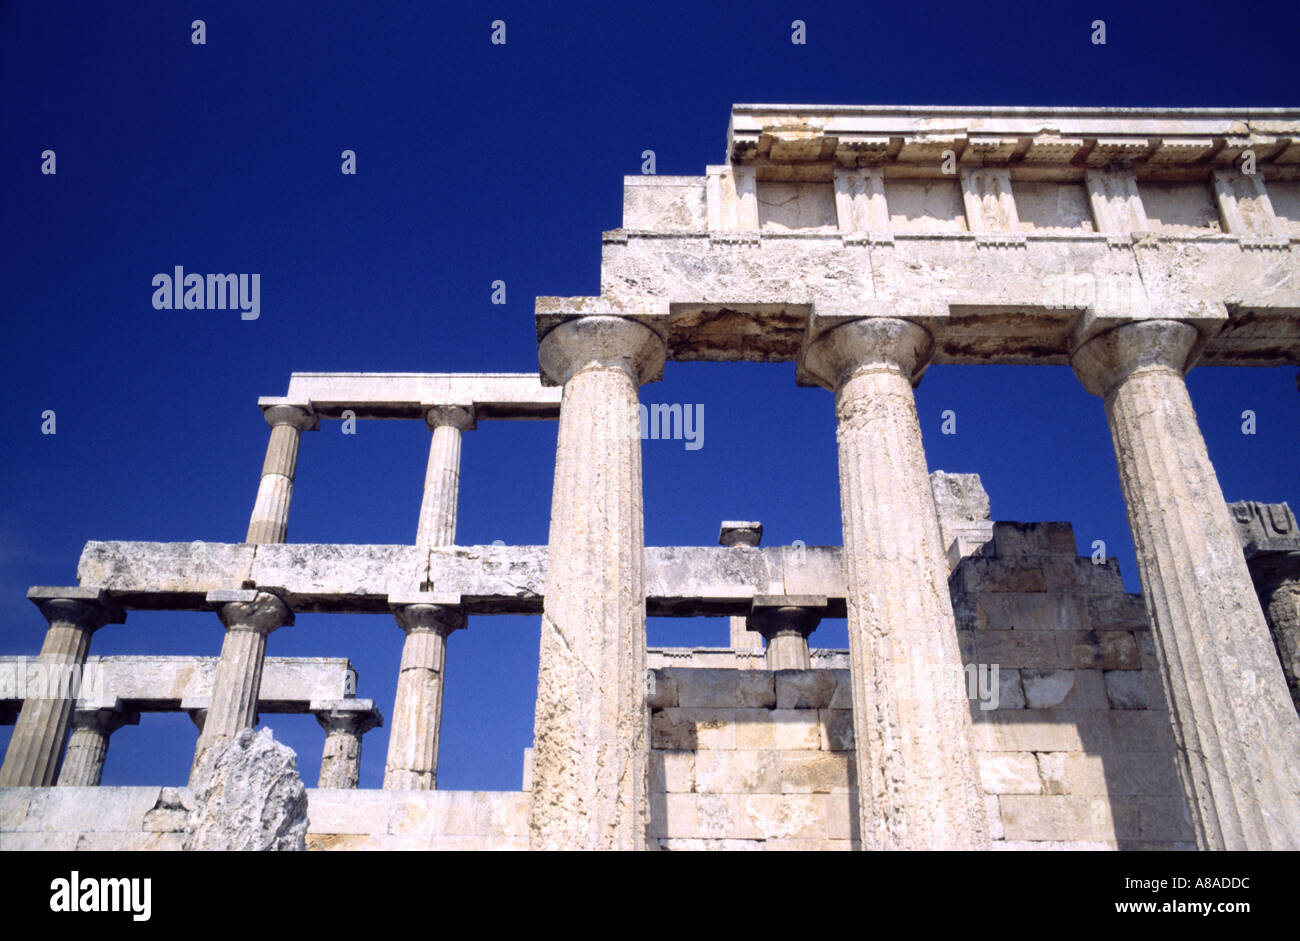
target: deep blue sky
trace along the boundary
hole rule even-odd
[[[291,370],[535,371],[534,295],[597,293],[601,231],[620,226],[622,175],[639,173],[641,151],[655,149],[660,174],[698,174],[721,160],[732,102],[1162,106],[1295,106],[1296,5],[1119,4],[824,4],[798,3],[499,4],[453,8],[440,4],[0,4],[0,272],[6,293],[0,486],[8,497],[0,524],[0,653],[35,655],[47,625],[22,595],[29,584],[71,584],[86,539],[241,540],[253,501],[267,436],[255,398],[284,393]],[[706,446],[694,452],[673,441],[644,442],[647,543],[713,545],[722,518],[762,519],[766,544],[840,542],[831,394],[793,386],[793,366],[670,364],[663,383],[642,388],[642,401],[704,404]],[[918,389],[918,403],[931,469],[982,473],[997,519],[1073,521],[1080,547],[1104,538],[1132,591],[1139,587],[1103,409],[1064,368],[934,367]],[[333,422],[304,438],[290,528],[292,542],[413,543],[429,434],[420,423],[366,423],[350,438]],[[450,642],[439,782],[443,788],[518,789],[522,749],[530,743],[537,656],[536,618],[477,618]],[[1300,403],[1293,369],[1193,370],[1188,383],[1227,498],[1300,501]],[[554,423],[485,423],[465,437],[459,543],[546,543],[555,437]],[[390,715],[402,634],[389,616],[303,616],[271,637],[270,654],[349,656],[360,671],[360,689]],[[184,783],[196,733],[185,716],[150,716],[113,736],[105,784]],[[234,312],[153,310],[150,279],[178,264],[193,272],[260,272],[262,316],[246,323]],[[214,614],[137,614],[96,634],[91,653],[217,654],[223,632]],[[310,717],[267,717],[314,785],[323,735]],[[650,642],[725,644],[724,621],[651,622]],[[380,785],[388,731],[366,736],[362,786]],[[846,644],[842,620],[813,636],[820,647]],[[940,412],[958,411],[958,435],[939,435]],[[190,44],[190,20],[206,19],[207,45]],[[488,43],[492,19],[507,21],[507,45]],[[507,281],[508,305],[489,304],[492,280]],[[807,21],[807,46],[789,43],[793,18]],[[358,175],[340,174],[342,149],[357,151]],[[56,150],[58,175],[40,175],[40,153]],[[1258,413],[1258,435],[1240,434],[1242,410]],[[1090,22],[1105,19],[1108,44],[1090,44]],[[58,435],[39,433],[43,410],[56,410]]]

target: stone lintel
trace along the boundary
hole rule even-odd
[[[214,657],[166,656],[127,656],[87,657],[86,667],[97,671],[100,680],[90,694],[77,700],[77,708],[95,708],[106,704],[125,711],[165,712],[207,708],[218,658]],[[305,713],[311,700],[346,699],[355,689],[355,672],[346,658],[270,657],[265,659],[258,711],[270,713]],[[23,687],[19,674],[37,662],[36,656],[0,656],[0,707],[7,708],[21,704]]]
[[[540,613],[546,585],[547,549],[543,546],[462,546],[434,548],[426,553],[404,546],[287,544],[256,546],[259,570],[280,586],[285,602],[296,612],[389,613],[392,600],[407,603],[447,603],[428,598],[457,599],[468,615]],[[690,547],[647,547],[645,568],[647,608],[651,616],[748,615],[753,595],[771,593],[774,586],[791,594],[826,594],[830,617],[844,617],[843,579],[839,547]],[[133,610],[211,610],[207,594],[235,582],[247,563],[226,544],[188,543],[89,543],[81,565],[82,578],[95,578],[117,603]],[[215,596],[243,601],[247,595]],[[421,583],[433,586],[430,592],[419,592]]]
[[[459,406],[473,409],[476,420],[553,420],[558,417],[561,394],[559,389],[544,387],[536,373],[464,374],[422,373],[292,373],[289,385],[289,396],[297,401],[307,401],[321,419],[341,419],[345,410],[350,410],[357,419],[390,419],[423,420],[432,406]]]

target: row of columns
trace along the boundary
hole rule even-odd
[[[394,614],[405,635],[385,775],[385,788],[426,789],[435,788],[446,636],[466,623],[457,597],[419,596],[410,602],[395,602]],[[211,591],[206,598],[226,628],[208,708],[190,712],[200,731],[190,778],[199,772],[202,755],[258,723],[257,706],[268,634],[295,621],[290,607],[272,590]],[[99,783],[110,732],[134,718],[111,710],[75,711],[74,697],[24,700],[0,774],[0,786],[92,785]],[[301,432],[320,427],[316,415],[308,404],[276,403],[263,410],[271,432],[246,540],[250,544],[282,543],[286,538]],[[454,544],[458,493],[461,432],[474,428],[473,406],[430,406],[426,416],[432,439],[417,535],[417,546]],[[39,658],[43,664],[80,668],[86,661],[91,633],[107,622],[122,622],[125,614],[101,591],[79,588],[34,589],[28,594],[51,623]],[[354,787],[359,769],[360,737],[379,717],[360,715],[345,702],[318,717],[327,734],[320,781],[322,787]]]
[[[1155,632],[1199,846],[1208,849],[1280,849],[1300,846],[1300,718],[1291,706],[1263,617],[1183,380],[1197,346],[1197,330],[1183,322],[1154,320],[1116,327],[1080,344],[1071,361],[1084,389],[1103,398],[1136,547],[1146,603]],[[971,744],[969,709],[959,685],[961,667],[943,549],[912,391],[933,352],[933,338],[921,325],[889,316],[839,322],[811,340],[803,354],[804,371],[835,397],[862,848],[978,849],[989,846],[985,815]],[[639,384],[659,378],[666,354],[665,340],[646,324],[620,316],[598,315],[563,321],[542,338],[538,355],[544,379],[563,385],[549,544],[550,566],[542,626],[535,726],[531,844],[535,848],[639,848],[646,845],[646,737],[642,501],[639,433],[632,423]],[[776,606],[786,618],[803,618],[801,605]]]
[[[318,783],[320,788],[355,788],[359,782],[361,738],[367,731],[382,723],[382,718],[369,700],[340,700],[331,704],[314,707],[311,711],[326,734]],[[95,709],[74,709],[66,749],[57,777],[58,786],[98,786],[101,781],[111,735],[126,724],[138,724],[141,715],[137,711],[107,707]],[[201,733],[205,725],[208,708],[188,709],[189,715]]]
[[[1173,717],[1199,844],[1206,848],[1294,848],[1300,840],[1300,730],[1183,379],[1197,344],[1197,330],[1182,322],[1153,320],[1115,328],[1082,344],[1072,361],[1083,386],[1104,400]],[[982,848],[988,843],[964,697],[951,684],[961,668],[943,554],[912,390],[933,349],[925,328],[900,318],[857,319],[831,328],[808,345],[802,366],[835,396],[862,841],[864,848]],[[535,848],[640,848],[646,844],[648,809],[648,714],[645,708],[644,540],[637,388],[661,375],[667,347],[659,334],[636,320],[592,315],[562,323],[543,337],[538,355],[546,378],[563,385],[549,543],[550,566],[540,640],[531,841]],[[434,788],[446,636],[465,623],[453,598],[420,597],[395,603],[395,616],[406,633],[385,786]],[[273,592],[250,590],[210,596],[226,629],[213,697],[196,754],[254,724],[267,633],[292,621],[292,612]],[[433,435],[418,540],[430,546],[453,543],[461,432],[473,426],[472,410],[439,408],[428,415]],[[307,410],[278,405],[266,411],[272,434],[248,541],[284,540],[300,430],[313,425]],[[69,700],[31,700],[24,704],[0,777],[0,784],[52,784],[73,705]],[[83,664],[91,632],[121,614],[102,598],[75,597],[65,588],[60,598],[36,599],[51,622],[41,659]],[[809,605],[785,603],[747,626],[768,625],[772,641],[798,634]]]

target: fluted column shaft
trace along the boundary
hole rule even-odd
[[[245,542],[252,544],[283,543],[287,536],[287,528],[301,432],[319,426],[310,408],[287,405],[277,405],[265,409],[264,416],[271,427],[271,431],[256,499]]]
[[[116,709],[106,708],[94,710],[75,710],[72,721],[72,728],[62,766],[57,780],[58,786],[96,786],[100,784],[111,734],[132,718]]]
[[[396,608],[394,615],[405,634],[391,726],[383,788],[402,790],[436,789],[437,765],[447,637],[465,625],[464,614],[455,606],[437,604],[411,604]]]
[[[893,318],[855,320],[833,328],[809,345],[804,368],[836,394],[837,434],[862,849],[981,849],[988,845],[986,817],[972,750],[969,708],[960,681],[962,666],[947,581],[948,574],[913,395],[913,382],[927,361],[933,344],[927,332],[916,324]]]
[[[455,541],[458,501],[462,432],[475,428],[473,408],[447,406],[430,408],[425,418],[432,434],[417,533],[416,544],[423,547],[453,545]]]
[[[359,783],[362,735],[379,723],[379,718],[373,710],[362,710],[335,708],[316,712],[318,722],[326,732],[318,781],[318,788],[355,789]]]
[[[68,589],[69,597],[39,596],[28,592],[50,624],[36,666],[60,681],[50,684],[64,688],[46,691],[50,696],[24,699],[0,772],[0,786],[52,786],[56,781],[80,682],[80,672],[86,661],[91,634],[105,623],[123,621],[121,612],[100,600],[74,596],[96,594],[85,589]]]
[[[1103,397],[1134,540],[1145,601],[1170,698],[1175,737],[1181,756],[1198,844],[1205,849],[1300,849],[1300,720],[1291,704],[1282,671],[1183,378],[1197,341],[1197,329],[1185,323],[1155,320],[1117,327],[1083,344],[1073,356],[1074,370],[1087,390]]]
[[[561,323],[543,338],[538,352],[545,377],[563,384],[549,540],[549,564],[540,640],[530,844],[535,849],[643,849],[648,839],[649,718],[645,702],[646,671],[642,478],[637,387],[660,374],[666,350],[662,339],[646,326],[620,317],[592,316]]]
[[[231,740],[243,729],[253,728],[258,720],[257,709],[267,636],[278,627],[293,623],[293,615],[283,601],[269,592],[248,590],[209,593],[208,600],[214,605],[226,630],[214,678],[211,698],[199,738],[191,774],[192,781],[203,753],[215,746]]]

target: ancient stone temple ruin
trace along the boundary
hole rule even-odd
[[[1300,111],[761,106],[733,108],[723,162],[698,176],[625,178],[622,226],[602,235],[601,295],[536,299],[537,375],[294,373],[283,396],[259,399],[271,437],[244,543],[87,542],[73,586],[31,588],[29,596],[50,625],[39,664],[101,664],[103,689],[6,693],[2,710],[15,727],[0,776],[0,844],[5,848],[182,848],[197,787],[96,787],[112,731],[147,710],[187,710],[200,728],[195,760],[234,743],[262,712],[313,712],[324,729],[321,780],[307,791],[307,848],[1111,848],[1300,849],[1300,529],[1286,504],[1225,503],[1183,380],[1194,364],[1265,367],[1300,361]],[[760,522],[723,521],[717,546],[644,546],[638,387],[660,378],[668,361],[795,361],[798,384],[831,390],[836,414],[843,546],[763,546]],[[931,364],[1070,364],[1085,389],[1104,399],[1144,593],[1126,594],[1114,561],[1079,557],[1069,523],[996,523],[977,475],[928,473],[912,390]],[[424,420],[432,435],[415,545],[305,545],[286,541],[300,437],[349,411],[359,420]],[[540,613],[540,655],[533,745],[518,792],[461,792],[436,789],[443,667],[467,618]],[[559,421],[548,546],[459,546],[455,539],[462,439],[482,421]],[[273,632],[302,612],[390,612],[405,635],[392,711],[360,697],[347,660],[276,659]],[[210,610],[226,630],[220,658],[89,657],[91,636],[136,610]],[[646,615],[732,617],[730,648],[646,649]],[[390,735],[383,789],[356,788],[362,735],[382,721]],[[848,617],[848,651],[815,647],[821,617]]]

